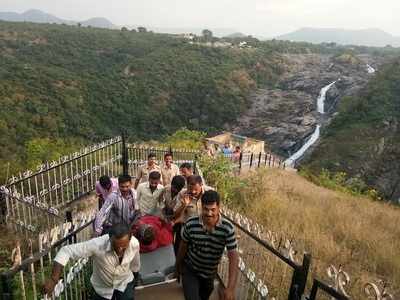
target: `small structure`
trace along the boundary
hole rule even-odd
[[[265,142],[263,141],[239,135],[229,132],[226,132],[210,138],[206,138],[207,143],[209,146],[213,145],[217,145],[221,147],[226,144],[228,144],[233,148],[236,146],[240,146],[243,153],[244,152],[260,153],[265,153]]]

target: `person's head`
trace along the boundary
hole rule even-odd
[[[229,143],[225,143],[224,146],[224,148],[230,148],[230,144]]]
[[[118,178],[119,189],[121,193],[122,194],[124,195],[128,193],[132,185],[132,179],[130,175],[120,175]]]
[[[170,167],[173,161],[173,157],[172,153],[166,153],[164,156],[164,162],[166,166]]]
[[[190,163],[182,163],[180,166],[180,173],[183,177],[187,178],[191,175],[193,175],[193,171],[192,166]]]
[[[202,190],[202,184],[203,184],[201,176],[197,175],[192,175],[187,178],[187,189],[189,194],[195,197],[199,196],[201,194]]]
[[[157,187],[160,183],[161,176],[160,172],[156,171],[152,171],[154,172],[150,172],[149,177],[149,185],[151,189],[156,189]]]
[[[240,146],[236,146],[235,149],[237,152],[240,152],[241,149]]]
[[[147,224],[143,224],[139,226],[138,235],[138,239],[142,244],[146,246],[149,245],[154,241],[155,237],[155,233],[154,229],[151,225]]]
[[[156,162],[156,155],[153,153],[149,153],[148,158],[148,166],[154,166]]]
[[[186,181],[184,177],[180,175],[179,175],[172,177],[171,186],[171,191],[173,194],[177,194],[182,190],[185,185]]]
[[[204,192],[201,199],[202,209],[202,215],[204,223],[210,225],[215,225],[218,221],[220,213],[220,199],[219,195],[216,191],[211,190]]]
[[[124,223],[117,223],[119,224],[114,224],[111,228],[109,232],[109,235],[111,243],[112,248],[116,253],[119,257],[122,257],[125,251],[128,247],[130,242],[131,236],[131,234],[130,229],[128,225]]]
[[[99,182],[100,184],[103,189],[108,190],[112,187],[112,183],[110,177],[106,175],[104,175],[99,178]]]

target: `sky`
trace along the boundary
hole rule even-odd
[[[379,28],[400,37],[400,17],[396,16],[400,9],[400,0],[141,0],[0,0],[0,11],[12,11],[21,13],[29,9],[39,9],[64,19],[80,21],[93,17],[104,17],[117,25],[141,25],[151,27],[178,28],[228,28],[237,31],[258,36],[271,37],[290,32],[303,27],[359,29],[368,28]]]

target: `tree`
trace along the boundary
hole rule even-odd
[[[142,33],[146,33],[147,31],[148,30],[144,27],[138,27],[138,32]]]
[[[129,30],[124,26],[124,27],[121,28],[121,31],[125,32]]]
[[[211,41],[213,36],[213,34],[211,30],[205,29],[202,32],[202,34],[203,38],[207,41]]]

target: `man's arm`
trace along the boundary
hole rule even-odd
[[[139,171],[139,173],[135,181],[134,185],[134,189],[136,190],[143,175],[142,168],[140,168]]]
[[[234,299],[234,294],[236,286],[238,274],[238,261],[239,263],[238,254],[237,252],[235,248],[235,250],[228,251],[229,267],[229,273],[228,284],[224,293],[225,295],[225,300],[229,300]]]
[[[44,283],[43,290],[45,294],[49,295],[53,292],[54,288],[58,282],[64,267],[68,262],[71,258],[76,259],[92,256],[95,252],[98,247],[97,239],[93,239],[80,243],[79,243],[62,247],[55,257],[51,275],[49,279]]]
[[[113,194],[112,194],[107,197],[105,202],[97,214],[96,213],[94,228],[96,235],[100,235],[103,229],[103,225],[107,217],[109,216],[112,206],[114,202],[114,198]]]
[[[183,261],[186,255],[188,246],[187,247],[187,242],[181,240],[179,246],[178,255],[177,253],[176,262],[176,272],[178,276],[180,275],[182,271],[182,267]]]
[[[177,198],[177,202],[175,207],[174,210],[174,220],[177,220],[183,216],[184,211],[190,202],[190,199],[188,195],[184,194],[178,194]]]

